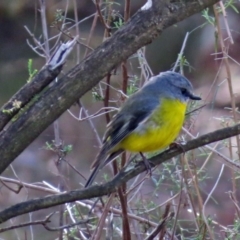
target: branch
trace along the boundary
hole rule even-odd
[[[66,42],[68,43],[62,43],[45,66],[41,69],[35,77],[21,88],[5,105],[1,107],[0,112],[0,132],[8,123],[19,111],[24,109],[29,102],[35,97],[58,76],[62,69],[62,67],[66,60],[66,58],[72,50],[77,40],[77,36],[71,41]]]
[[[50,83],[58,76],[62,68],[62,66],[59,67],[53,70],[52,71],[48,65],[47,65],[42,68],[34,78],[34,79],[23,86],[9,101],[1,107],[0,112],[0,132],[4,128],[11,119],[28,103]]]
[[[56,119],[74,103],[93,87],[105,76],[121,63],[133,54],[139,49],[149,43],[159,35],[166,28],[218,2],[218,0],[195,0],[187,1],[153,0],[152,6],[144,10],[140,10],[121,28],[110,38],[105,41],[93,52],[84,59],[81,63],[77,65],[58,81],[53,83],[45,92],[41,92],[37,101],[33,102],[31,106],[20,114],[16,120],[10,124],[6,131],[2,131],[0,135],[0,154],[1,158],[0,165],[0,172],[1,174],[21,152],[42,132]]]
[[[0,224],[14,217],[27,213],[63,204],[70,202],[98,197],[105,195],[109,195],[115,192],[120,186],[139,174],[145,171],[145,165],[141,162],[137,163],[139,164],[124,167],[113,179],[113,180],[105,184],[97,185],[92,186],[86,189],[70,191],[70,192],[49,196],[42,198],[35,199],[23,202],[10,207],[0,212]],[[171,158],[196,148],[201,147],[214,142],[218,141],[240,134],[240,124],[234,126],[221,129],[204,135],[200,137],[190,141],[185,145],[180,148],[179,147],[170,149],[149,159],[152,169],[157,165],[161,164]],[[235,166],[240,170],[240,166],[235,163]]]
[[[21,223],[22,224],[13,225],[9,227],[2,228],[0,229],[0,233],[11,230],[28,226],[39,225],[45,226],[44,227],[45,229],[49,231],[57,231],[68,228],[72,228],[73,227],[81,224],[85,224],[88,223],[89,219],[88,220],[84,220],[76,222],[77,223],[68,224],[58,227],[50,227],[49,228],[48,223],[51,223],[51,221],[50,219],[54,213],[50,213],[46,218],[42,220],[38,220],[34,221]]]
[[[52,213],[43,220],[38,220],[30,222],[26,222],[15,225],[13,225],[9,227],[2,228],[0,229],[0,233],[11,230],[24,227],[29,226],[37,225],[41,225],[46,226],[46,224],[51,222],[50,219],[53,214]]]

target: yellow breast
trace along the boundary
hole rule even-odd
[[[160,150],[170,145],[175,139],[178,135],[180,131],[183,124],[187,105],[186,103],[175,100],[170,99],[162,100],[161,106],[155,110],[149,119],[130,134],[119,144],[119,147],[125,150],[132,152],[148,152]]]

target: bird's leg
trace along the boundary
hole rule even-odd
[[[147,174],[149,171],[150,177],[152,175],[151,166],[151,165],[142,152],[140,152],[140,154],[143,160],[144,164],[146,168]]]

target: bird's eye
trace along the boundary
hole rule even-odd
[[[187,90],[183,88],[182,90],[181,88],[181,91],[184,96],[188,96],[188,91]]]

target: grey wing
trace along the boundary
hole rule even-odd
[[[148,118],[159,103],[159,101],[152,97],[149,98],[138,96],[137,95],[128,100],[128,101],[120,111],[114,116],[113,120],[109,123],[108,128],[104,137],[103,142],[103,146],[99,154],[99,159],[101,155],[107,154],[115,147],[129,134],[137,128],[142,122]]]
[[[112,121],[109,123],[108,128],[104,137],[103,142],[103,146],[101,150],[96,158],[96,160],[92,163],[91,168],[93,171],[88,180],[85,187],[90,186],[94,180],[99,170],[101,169],[115,158],[125,150],[123,149],[114,149],[117,145],[119,143],[129,134],[133,131],[144,121],[148,118],[159,103],[160,102],[153,99],[155,98],[142,98],[140,95],[137,100],[133,97],[129,100],[127,104],[114,116]]]
[[[143,121],[153,112],[149,109],[143,108],[138,108],[138,111],[134,111],[131,115],[120,111],[113,119],[109,124],[108,129],[104,137],[103,142],[103,146],[101,150],[92,164],[91,167],[93,170],[84,187],[89,187],[93,182],[99,171],[106,165],[116,158],[120,154],[123,152],[123,149],[114,149],[119,142],[120,142],[129,134]],[[114,150],[111,152],[113,148]]]
[[[114,147],[116,147],[118,143],[122,141],[125,137],[135,129],[133,126],[136,122],[133,117],[128,118],[128,117],[118,113],[113,119],[110,123],[104,137],[103,141],[103,145],[99,153],[96,158],[96,159],[93,163],[92,162],[91,169],[98,167],[100,169],[110,162],[111,161],[105,161],[105,160],[112,150],[114,151]],[[121,149],[116,149],[116,151],[120,150]]]

